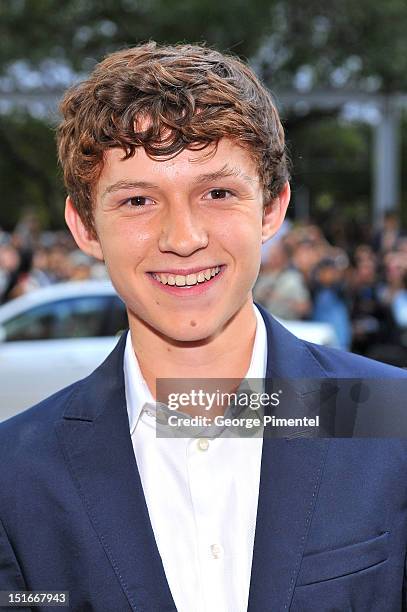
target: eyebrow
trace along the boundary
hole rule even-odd
[[[192,181],[197,185],[209,182],[213,182],[225,178],[235,177],[239,178],[240,177],[251,184],[255,182],[255,179],[243,173],[239,168],[234,167],[230,167],[226,163],[222,168],[216,171],[199,175]],[[102,200],[109,194],[122,190],[141,189],[159,189],[159,185],[145,181],[134,181],[122,180],[108,186],[101,195]]]
[[[108,194],[116,192],[120,190],[141,189],[158,189],[158,185],[149,182],[143,181],[134,181],[122,180],[108,186],[101,195],[101,200]]]
[[[239,168],[235,167],[231,167],[226,163],[220,170],[205,174],[198,175],[194,180],[194,184],[199,184],[207,182],[211,182],[215,181],[219,179],[226,178],[235,177],[244,179],[247,182],[251,183],[255,182],[255,179],[243,173]]]

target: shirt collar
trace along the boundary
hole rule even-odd
[[[130,434],[132,435],[140,418],[142,410],[148,403],[151,407],[155,405],[155,400],[149,389],[140,369],[138,361],[131,342],[131,334],[129,330],[127,335],[124,356],[124,367],[125,389],[127,407],[130,430]],[[257,307],[254,304],[254,309],[256,317],[256,331],[250,364],[246,374],[245,379],[264,379],[266,374],[267,354],[267,334],[265,324],[261,314]]]

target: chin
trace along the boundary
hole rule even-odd
[[[199,326],[198,321],[196,326],[191,326],[190,324],[177,327],[170,330],[162,330],[163,335],[167,336],[171,341],[180,342],[203,342],[208,339],[214,334],[214,330],[203,326]]]

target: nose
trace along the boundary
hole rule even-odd
[[[208,234],[200,218],[198,211],[194,210],[187,202],[173,202],[167,209],[166,213],[162,220],[162,226],[158,245],[161,252],[171,252],[183,257],[189,256],[195,252],[204,248],[208,245]]]

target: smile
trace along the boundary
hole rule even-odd
[[[198,272],[185,275],[180,274],[162,273],[151,273],[152,277],[159,282],[164,285],[180,287],[191,287],[200,284],[205,284],[220,273],[221,267],[219,266],[203,269]]]

